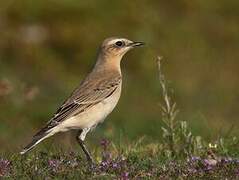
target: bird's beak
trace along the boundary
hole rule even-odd
[[[133,47],[145,45],[145,43],[143,42],[133,42],[129,44],[128,45],[128,46]]]

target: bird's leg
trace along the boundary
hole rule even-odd
[[[91,156],[84,143],[82,140],[80,140],[78,141],[87,158],[87,160],[91,163],[93,163],[93,158]]]
[[[91,128],[86,128],[84,129],[79,131],[76,137],[77,141],[81,147],[86,156],[87,160],[92,164],[93,164],[93,159],[86,147],[84,143],[84,140],[87,133],[90,129]]]

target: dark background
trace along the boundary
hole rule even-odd
[[[117,140],[124,139],[133,141],[144,135],[155,141],[160,139],[162,125],[159,106],[161,92],[157,77],[156,59],[157,55],[163,56],[163,70],[173,91],[173,95],[180,110],[179,119],[188,121],[193,133],[209,139],[214,139],[220,136],[238,132],[239,123],[238,116],[239,94],[239,1],[233,0],[197,0],[193,1],[185,0],[157,1],[149,0],[133,1],[125,0],[117,1],[103,0],[99,1],[87,0],[12,0],[6,1],[0,0],[0,145],[0,151],[17,151],[28,142],[34,133],[47,122],[56,109],[79,83],[94,64],[98,47],[104,38],[113,36],[124,37],[137,41],[145,41],[147,46],[133,50],[124,57],[122,64],[124,79],[122,96],[116,109],[96,131],[89,136],[90,142],[95,142],[104,137]],[[73,146],[74,139],[70,133],[53,138],[43,145],[52,142],[67,147]]]

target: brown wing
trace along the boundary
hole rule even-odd
[[[35,136],[37,136],[41,135],[57,125],[63,121],[71,117],[83,112],[89,108],[105,99],[111,95],[119,86],[121,82],[121,77],[120,75],[117,75],[113,76],[108,76],[104,78],[98,78],[93,81],[91,79],[87,80],[84,81],[71,95],[62,105],[57,111],[51,119],[44,128],[39,131]]]

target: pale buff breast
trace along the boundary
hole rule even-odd
[[[68,119],[59,124],[54,131],[66,131],[72,129],[77,129],[90,128],[95,127],[98,123],[103,122],[106,117],[111,113],[117,104],[121,94],[121,84],[112,95],[101,102],[88,109],[84,112],[78,115]]]

